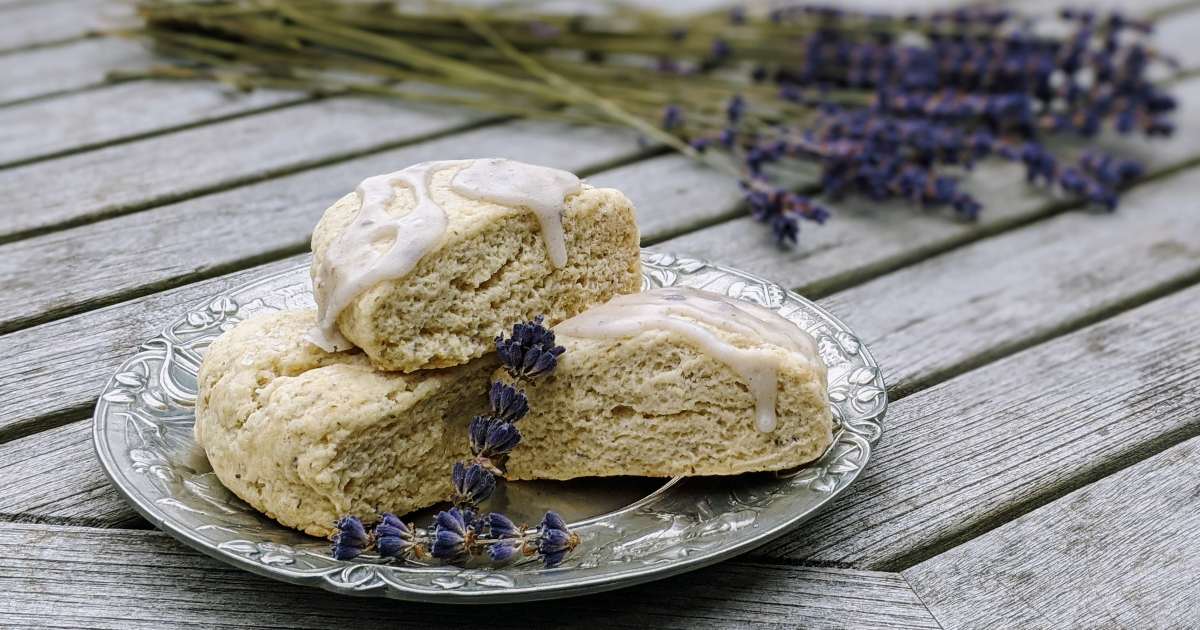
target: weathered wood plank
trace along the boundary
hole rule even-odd
[[[7,7],[0,11],[0,53],[28,47],[62,42],[96,33],[100,29],[109,28],[126,22],[133,14],[132,4],[115,0],[96,0],[86,3],[81,3],[70,0],[47,0],[45,1]]]
[[[0,85],[0,105],[104,84],[108,72],[117,69],[137,70],[146,68],[153,62],[152,56],[139,44],[129,40],[110,38],[92,38],[60,45],[44,47],[0,56],[0,73],[5,79]]]
[[[964,180],[964,186],[987,206],[978,222],[968,223],[951,220],[937,213],[923,212],[901,203],[876,203],[856,198],[830,204],[834,215],[825,226],[803,226],[798,247],[788,250],[775,246],[766,228],[745,216],[666,241],[660,247],[673,251],[733,264],[809,294],[824,295],[952,247],[1061,210],[1066,200],[1056,199],[1024,183],[1024,169],[1020,165],[993,162],[979,167]],[[1166,173],[1200,159],[1200,80],[1187,80],[1174,89],[1181,102],[1177,135],[1161,142],[1135,138],[1104,138],[1099,144],[1122,155],[1143,160],[1150,173]],[[701,166],[681,167],[673,185],[684,188],[702,185],[717,175]],[[741,203],[732,184],[717,198],[721,204]],[[736,206],[711,213],[735,212]]]
[[[298,255],[238,272],[164,291],[136,300],[50,323],[0,337],[0,344],[10,352],[0,365],[0,441],[33,432],[41,424],[88,415],[103,384],[116,367],[137,346],[176,317],[215,294],[250,281],[254,278],[308,261],[307,255]]]
[[[3,444],[0,448],[11,447],[4,452],[0,482],[20,489],[11,493],[7,491],[0,497],[0,520],[51,522],[69,522],[73,524],[127,526],[142,523],[141,517],[131,511],[106,480],[96,458],[90,437],[90,422],[82,422],[51,430]],[[68,461],[83,465],[65,475],[54,469],[62,464],[44,456],[50,452],[58,453]]]
[[[0,109],[0,167],[70,152],[79,152],[105,144],[183,127],[197,125],[309,99],[301,93],[272,90],[258,90],[248,94],[238,93],[221,84],[194,82],[132,81],[86,91],[24,103]]]
[[[904,574],[945,628],[1021,627],[1025,628],[1102,627],[1125,628],[1181,628],[1194,626],[1200,618],[1200,545],[1200,511],[1195,510],[1200,491],[1200,438],[1195,438],[1074,492],[944,554],[909,569]]]
[[[795,534],[764,550],[771,555],[880,569],[906,566],[923,559],[1173,443],[1200,433],[1200,389],[1194,387],[1200,368],[1200,286],[1196,286],[999,361],[898,401],[889,411],[885,432],[871,465],[845,496]]]
[[[0,526],[0,583],[6,586],[7,596],[0,599],[0,624],[13,623],[25,628],[160,628],[164,626],[194,628],[394,628],[398,622],[421,627],[536,627],[693,628],[700,625],[836,628],[849,624],[863,628],[938,628],[929,614],[899,574],[731,562],[645,587],[562,601],[506,606],[500,615],[494,607],[439,607],[343,597],[317,590],[278,583],[222,564],[186,549],[160,532],[100,530],[4,524]]]
[[[1098,318],[1176,287],[1200,281],[1200,224],[1200,213],[1186,201],[1200,192],[1200,169],[1192,169],[1134,189],[1117,213],[1070,213],[948,252],[836,294],[821,303],[845,317],[879,358],[893,396],[901,395]]]
[[[525,121],[486,127],[341,163],[148,210],[144,212],[0,245],[0,278],[13,278],[12,285],[0,295],[0,330],[113,301],[116,297],[217,272],[280,252],[305,250],[312,229],[326,207],[351,190],[367,174],[387,172],[421,161],[465,157],[502,156],[584,172],[641,154],[635,135],[619,130],[569,126],[555,123]]]
[[[486,120],[479,115],[460,110],[409,105],[371,99],[337,98],[290,107],[142,140],[0,171],[0,190],[10,191],[10,202],[31,210],[0,214],[0,239],[70,223],[90,220],[268,177],[304,167],[377,150],[458,129]]]
[[[644,244],[660,241],[741,214],[740,205],[742,198],[737,182],[727,176],[711,171],[676,153],[649,159],[595,174],[588,180],[595,185],[616,188],[623,191],[637,206],[637,217]]]
[[[184,203],[188,218],[159,220],[166,213],[186,212],[175,208],[162,208],[142,219],[134,217],[111,224],[98,223],[0,247],[0,269],[25,269],[30,258],[46,262],[29,273],[53,274],[57,281],[49,291],[46,283],[30,277],[25,288],[8,292],[0,301],[9,301],[0,329],[6,329],[76,311],[154,283],[179,282],[182,276],[262,255],[265,251],[289,251],[303,246],[314,210],[345,189],[363,173],[380,169],[367,159],[360,168],[357,161],[334,168],[338,173],[361,168],[354,176],[338,176],[319,195],[274,197],[290,206],[290,217],[300,221],[273,233],[270,247],[258,241],[256,229],[244,229],[231,235],[227,221],[252,222],[260,214],[230,213],[230,208],[257,204],[261,190],[293,189],[295,178],[201,200],[199,205]],[[764,229],[748,219],[740,219],[665,242],[663,248],[711,257],[752,270],[812,292],[847,283],[986,233],[1010,222],[1050,212],[1056,203],[1037,190],[1019,187],[1019,200],[1008,202],[1021,169],[1011,165],[994,165],[978,176],[976,189],[995,209],[981,225],[967,225],[932,216],[914,215],[911,209],[855,213],[853,204],[826,227],[808,231],[800,249],[784,253],[769,243]],[[714,220],[737,209],[737,185],[681,158],[666,156],[596,175],[594,182],[628,189],[638,206],[644,233],[651,240]],[[1144,141],[1122,140],[1130,151],[1142,151],[1161,171],[1200,157],[1195,140],[1200,137],[1200,107],[1191,107],[1190,132],[1162,144],[1153,153]],[[141,249],[112,247],[114,241],[154,242],[157,256],[167,267],[145,267]],[[98,266],[110,270],[113,282],[97,282],[94,273]],[[196,241],[216,243],[196,260]],[[592,142],[604,142],[607,132],[588,132]],[[1200,80],[1187,83],[1198,98],[1200,104]],[[456,143],[452,137],[435,146],[443,149]],[[511,144],[500,142],[500,154]],[[219,209],[205,203],[228,204]],[[268,218],[277,221],[279,209]],[[52,263],[70,261],[64,268]],[[152,139],[163,142],[175,136]]]

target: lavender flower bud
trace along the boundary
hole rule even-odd
[[[488,545],[488,555],[490,560],[497,563],[503,563],[508,562],[520,556],[523,545],[520,540],[503,540],[492,543]]]
[[[528,401],[524,393],[511,386],[499,381],[492,383],[489,393],[489,399],[493,417],[511,423],[516,422],[525,416],[528,411]]]
[[[420,551],[412,528],[392,513],[384,513],[374,531],[376,549],[381,557],[406,557],[410,555],[420,555]]]
[[[470,547],[475,543],[474,521],[475,513],[468,509],[460,509],[456,507],[437,513],[435,524],[434,538],[431,550],[433,557],[444,560],[455,560],[469,554]]]
[[[472,454],[479,458],[489,460],[493,462],[502,463],[505,458],[519,443],[521,439],[520,433],[515,425],[502,419],[488,416],[476,416],[468,426],[468,435]]]
[[[489,536],[496,539],[519,538],[522,532],[515,523],[503,514],[494,512],[486,515],[485,520]]]
[[[453,465],[452,474],[452,481],[454,488],[454,502],[459,505],[474,506],[486,500],[494,490],[496,482],[494,475],[479,463],[465,465],[461,462],[457,462]]]
[[[564,352],[565,348],[556,345],[554,332],[543,325],[544,317],[539,315],[534,320],[514,325],[511,338],[506,339],[501,335],[495,338],[497,353],[506,371],[515,379],[533,379],[552,372],[557,364],[557,357]]]
[[[536,550],[542,557],[544,566],[550,568],[561,564],[566,555],[576,547],[580,542],[579,536],[568,528],[564,520],[556,512],[548,511],[538,528],[538,535],[536,541]]]
[[[336,530],[332,538],[331,555],[338,560],[350,560],[361,554],[369,546],[370,541],[362,521],[358,518],[353,516],[347,516],[340,519],[336,525]]]

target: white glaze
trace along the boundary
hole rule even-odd
[[[713,332],[709,327],[768,343],[805,356],[811,361],[816,361],[816,347],[811,337],[797,326],[774,311],[753,304],[714,293],[681,287],[672,287],[619,296],[602,305],[590,309],[555,326],[555,331],[565,335],[582,338],[627,338],[652,329],[669,331],[685,337],[707,354],[727,365],[747,382],[756,404],[755,423],[759,431],[771,432],[777,424],[776,411],[778,376],[782,355],[763,347],[738,347]]]
[[[565,198],[581,189],[580,180],[568,172],[502,159],[424,162],[393,173],[366,178],[358,187],[359,209],[351,222],[331,242],[321,262],[312,271],[314,295],[318,308],[318,323],[308,334],[309,341],[327,351],[348,350],[352,345],[337,329],[337,317],[359,295],[380,282],[402,278],[444,239],[448,223],[446,212],[433,200],[430,188],[434,173],[449,168],[460,168],[451,180],[451,189],[457,194],[481,201],[529,209],[537,216],[552,264],[559,267],[565,264],[567,256],[561,214]],[[415,206],[405,214],[394,216],[388,211],[395,199],[397,186],[405,186],[414,195]]]
[[[455,174],[451,184],[452,190],[465,197],[506,206],[524,207],[532,211],[538,220],[551,263],[557,268],[566,264],[567,255],[562,224],[562,211],[565,198],[580,191],[583,184],[570,172],[503,159],[480,159]]]

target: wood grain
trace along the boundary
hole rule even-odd
[[[1200,591],[1195,588],[1200,571],[1200,511],[1195,510],[1200,491],[1200,438],[1194,438],[1079,490],[950,551],[905,571],[908,579],[945,628],[1021,627],[1026,628],[1192,628],[1200,618]]]
[[[59,45],[43,47],[17,53],[0,55],[0,76],[6,77],[0,84],[0,105],[96,86],[105,83],[107,72],[118,69],[136,70],[147,68],[154,59],[140,44],[129,40],[110,38],[92,38]]]
[[[392,168],[372,157],[313,172],[310,176],[324,181],[323,172],[336,173],[315,194],[306,174],[156,209],[146,216],[97,223],[0,246],[0,272],[28,268],[28,260],[37,260],[24,286],[0,295],[0,330],[8,330],[108,302],[142,287],[175,283],[272,252],[299,250],[318,211],[364,174]],[[1013,184],[1021,179],[1021,169],[1013,165],[992,165],[980,169],[975,190],[995,208],[980,225],[968,225],[895,207],[874,213],[861,203],[844,205],[842,213],[826,227],[808,230],[800,247],[789,253],[769,244],[765,228],[743,218],[667,241],[660,248],[715,259],[815,293],[851,283],[1017,221],[1051,212],[1059,203],[1036,190]],[[736,184],[682,158],[668,155],[595,175],[593,182],[627,189],[637,205],[644,235],[651,241],[736,213],[740,198]],[[1200,79],[1186,85],[1196,96],[1185,120],[1191,130],[1152,149],[1143,141],[1123,141],[1126,150],[1141,154],[1162,172],[1200,157]],[[470,135],[460,143],[452,136],[429,146],[456,157],[464,146],[505,155],[527,143],[531,148],[521,158],[553,164],[554,152],[541,156],[534,134],[515,143],[519,131],[539,128],[530,122],[528,127],[507,127],[514,135],[477,146]],[[609,130],[579,131],[579,142],[597,150],[628,139],[629,135]],[[122,241],[149,243],[160,266],[145,267],[146,248],[111,246]],[[219,124],[144,142],[176,143],[176,137],[189,133],[212,135]],[[89,158],[90,153],[32,166],[40,173],[56,162]],[[260,222],[272,223],[265,240],[255,226]],[[440,154],[414,147],[412,153],[435,158]],[[575,153],[565,137],[558,154]],[[54,276],[54,284],[35,277],[38,273]],[[286,115],[302,106],[262,116]],[[197,241],[213,244],[198,252]]]
[[[637,209],[637,221],[642,234],[643,245],[653,243],[741,214],[742,194],[736,181],[728,176],[714,172],[690,159],[670,153],[599,173],[588,178],[589,183],[619,189],[633,201]]]
[[[1200,215],[1193,205],[1179,202],[1200,193],[1200,169],[1192,169],[1132,190],[1118,212],[1069,213],[953,250],[831,296],[821,303],[842,316],[878,356],[892,395],[896,397],[1108,314],[1179,286],[1200,281],[1200,238]]]
[[[73,0],[45,0],[45,1],[7,7],[0,9],[0,53],[30,47],[58,43],[94,34],[100,29],[113,27],[126,23],[133,14],[132,3],[122,2],[118,0],[95,0],[85,3],[80,3]]]
[[[95,310],[81,316],[64,319],[0,337],[0,343],[6,358],[0,365],[0,442],[64,421],[88,415],[104,382],[131,351],[173,319],[215,294],[248,282],[254,278],[300,264],[308,260],[308,255],[300,255],[154,294],[137,300]]]
[[[274,253],[303,251],[323,210],[355,187],[365,175],[389,172],[420,161],[466,157],[501,156],[584,172],[637,156],[643,151],[633,134],[620,130],[574,127],[555,123],[524,121],[483,128],[168,205],[139,213],[0,245],[0,275],[7,289],[0,294],[0,329],[10,329],[36,319],[47,319],[107,302],[135,292],[183,282],[262,259]]]
[[[201,124],[303,100],[308,98],[300,93],[269,90],[258,90],[248,94],[238,93],[220,84],[196,82],[131,81],[51,98],[40,99],[0,109],[0,167],[70,152],[81,152],[105,144],[183,127]]]
[[[0,524],[0,581],[8,592],[0,601],[0,627],[43,628],[351,628],[442,627],[530,628],[534,627],[691,628],[702,626],[838,628],[850,623],[859,628],[938,628],[928,613],[899,574],[730,562],[682,577],[621,591],[563,601],[479,607],[446,607],[343,597],[317,590],[278,583],[222,564],[184,548],[162,533]]]
[[[799,532],[764,550],[774,556],[877,569],[905,568],[1176,442],[1200,434],[1200,389],[1195,386],[1200,374],[1200,288],[1196,286],[999,361],[898,401],[889,409],[883,437],[867,471],[833,507],[805,525]]]
[[[408,105],[369,99],[335,98],[263,113],[142,140],[0,171],[0,190],[9,191],[8,203],[18,203],[31,210],[0,215],[0,239],[70,223],[92,220],[274,176],[285,172],[374,151],[481,123],[485,118],[460,110]]]

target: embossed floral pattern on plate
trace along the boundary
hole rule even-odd
[[[454,602],[511,601],[553,598],[617,588],[705,566],[754,547],[793,528],[847,488],[863,470],[880,435],[888,397],[877,365],[860,340],[841,322],[810,301],[751,274],[672,254],[643,251],[643,287],[687,286],[718,292],[774,309],[813,335],[829,368],[829,392],[838,426],[834,442],[820,460],[787,473],[679,480],[622,509],[576,525],[584,545],[554,570],[529,561],[496,569],[379,562],[369,558],[346,562],[331,559],[327,543],[285,528],[265,518],[224,489],[192,438],[197,370],[207,345],[237,322],[256,313],[313,307],[307,265],[287,270],[210,299],[165,328],[122,365],[101,394],[94,417],[94,439],[99,458],[118,490],[151,522],[193,548],[250,571],[292,583],[318,586],[337,592],[415,600]]]

